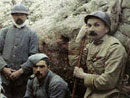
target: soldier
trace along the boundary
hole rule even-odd
[[[86,73],[82,68],[76,67],[75,66],[74,72],[74,76],[76,77],[84,80],[84,84],[87,88],[84,98],[126,98],[128,97],[123,97],[124,95],[119,93],[121,90],[121,85],[122,74],[125,68],[126,61],[127,57],[127,54],[124,47],[122,45],[117,39],[112,36],[111,29],[110,30],[111,22],[109,17],[105,12],[99,11],[98,11],[90,14],[85,17],[85,21],[88,35],[90,37],[91,41],[85,47],[83,52],[83,56],[86,63],[88,69]]]
[[[4,89],[5,92],[3,93],[9,98],[23,98],[26,89],[27,77],[30,74],[26,72],[25,73],[22,67],[23,66],[26,64],[26,61],[30,55],[34,54],[38,52],[38,39],[36,33],[29,28],[26,24],[26,22],[25,22],[27,18],[29,13],[27,8],[23,5],[22,4],[18,4],[14,6],[11,12],[11,13],[13,20],[13,25],[7,28],[2,29],[0,33],[0,68],[2,80],[2,85]]]
[[[25,92],[25,97],[23,98],[70,98],[70,92],[69,94],[68,84],[59,76],[54,73],[50,70],[49,69],[50,65],[49,63],[48,56],[46,56],[46,55],[42,53],[38,53],[38,54],[33,55],[29,57],[27,66],[26,67],[24,66],[26,70],[30,69],[32,65],[33,69],[33,71],[34,75],[32,76],[31,77],[28,82],[27,87],[26,94]]]

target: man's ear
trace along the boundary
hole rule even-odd
[[[105,28],[105,32],[108,33],[109,31],[109,27],[107,25]]]
[[[26,15],[26,16],[28,20],[28,15]]]

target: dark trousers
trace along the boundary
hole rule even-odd
[[[4,95],[8,98],[23,98],[25,94],[26,88],[26,84],[24,85],[17,86],[13,84],[8,86],[3,84],[2,85],[4,89]]]

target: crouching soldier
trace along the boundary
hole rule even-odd
[[[25,70],[23,71],[26,71],[33,67],[33,71],[34,75],[32,76],[31,77],[28,81],[27,88],[24,98],[69,98],[70,94],[68,87],[68,84],[59,76],[54,73],[50,70],[49,69],[50,65],[49,63],[48,56],[46,56],[46,55],[42,53],[38,53],[38,54],[33,55],[29,57],[28,62],[28,66],[24,67]]]

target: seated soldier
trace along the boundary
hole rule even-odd
[[[84,84],[86,88],[87,86],[86,92],[84,98],[130,98],[123,92],[122,87],[122,76],[124,71],[127,58],[127,54],[125,49],[121,43],[120,44],[119,40],[112,36],[111,28],[110,30],[111,24],[110,17],[104,12],[100,11],[96,11],[86,16],[84,20],[86,25],[88,35],[91,40],[85,47],[83,51],[82,61],[83,59],[88,69],[86,73],[82,68],[76,67],[75,66],[74,72],[74,76],[83,80],[84,80]]]
[[[42,53],[38,53],[38,54],[33,55],[29,57],[28,61],[28,65],[25,67],[24,65],[24,71],[26,71],[32,68],[33,68],[33,71],[34,75],[32,75],[30,79],[28,81],[27,88],[24,98],[69,98],[70,93],[68,88],[68,84],[59,76],[54,73],[50,70],[49,69],[50,65],[49,63],[48,56],[46,56],[46,55]]]

